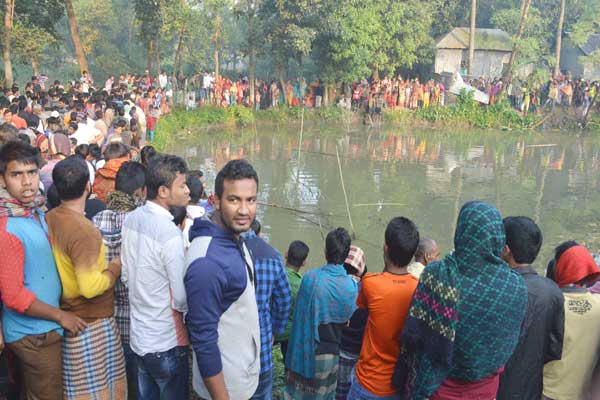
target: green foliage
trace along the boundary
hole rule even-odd
[[[255,121],[255,114],[251,109],[244,106],[239,105],[235,105],[227,109],[233,118],[239,125],[243,126],[247,126]]]
[[[57,44],[56,39],[47,31],[35,25],[27,26],[25,22],[20,19],[16,19],[13,26],[13,30],[11,38],[11,49],[13,53],[21,63],[28,64],[33,61],[40,62],[44,56],[43,51],[52,46]]]

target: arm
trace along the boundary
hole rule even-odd
[[[288,320],[291,304],[291,290],[283,264],[283,262],[280,257],[276,262],[275,267],[275,277],[271,300],[271,315],[272,331],[273,337],[280,335],[284,332]]]
[[[223,270],[216,264],[205,258],[194,260],[187,271],[184,280],[188,301],[188,311],[186,319],[191,341],[196,356],[199,371],[210,394],[212,399],[227,399],[227,391],[223,380],[221,354],[218,345],[218,323],[221,316],[227,307],[223,304],[225,300],[223,291],[227,281]]]
[[[92,232],[83,232],[72,240],[68,249],[69,255],[73,264],[78,285],[82,295],[89,299],[98,296],[102,294],[113,286],[121,271],[121,266],[120,259],[113,259],[108,266],[105,257],[105,249],[99,232],[95,230]]]
[[[560,292],[560,298],[555,299],[554,305],[553,320],[548,335],[549,335],[544,362],[545,363],[555,360],[560,360],[562,356],[564,333],[564,325],[565,321],[564,310],[564,298]]]
[[[163,248],[162,257],[166,270],[170,286],[172,298],[172,308],[181,312],[186,312],[187,308],[186,293],[184,283],[185,260],[183,236],[180,234],[175,237],[164,244]]]

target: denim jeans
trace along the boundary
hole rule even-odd
[[[355,371],[351,372],[351,387],[347,397],[348,400],[399,400],[400,396],[397,394],[386,396],[382,396],[376,395],[371,393],[361,385],[356,378]]]
[[[128,399],[132,400],[136,398],[137,388],[138,371],[137,358],[136,354],[132,351],[130,345],[126,344],[122,344],[125,359],[126,367],[126,371],[128,387]]]
[[[250,400],[272,400],[273,376],[273,367],[270,370],[264,373],[260,374],[259,379],[259,384],[254,394]]]
[[[136,356],[138,367],[138,382],[137,398],[145,400],[174,400],[187,399],[189,395],[189,367],[188,354],[189,350],[187,346],[180,346],[165,352],[157,353],[150,353],[143,356]]]

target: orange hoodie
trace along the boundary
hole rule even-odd
[[[109,193],[115,191],[115,183],[116,175],[119,169],[124,162],[129,161],[129,157],[123,157],[121,158],[113,159],[106,162],[104,166],[96,172],[95,181],[94,180],[93,191],[99,200],[106,203],[106,199]]]

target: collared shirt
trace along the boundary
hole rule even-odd
[[[140,356],[150,353],[163,352],[188,344],[187,336],[183,324],[182,313],[187,312],[186,296],[183,279],[185,258],[182,233],[174,224],[170,212],[152,201],[148,201],[145,205],[131,212],[125,219],[122,231],[122,248],[121,252],[122,268],[121,281],[129,288],[130,320],[130,342],[132,350]]]
[[[122,232],[123,223],[129,212],[115,211],[107,209],[95,215],[92,221],[101,233],[106,250],[106,257],[107,263],[116,258],[119,258],[121,254]],[[121,336],[122,343],[129,345],[130,340],[129,335],[130,328],[129,313],[129,304],[127,287],[119,280],[115,281],[114,317]]]
[[[256,299],[258,308],[261,338],[261,374],[272,369],[272,338],[282,333],[285,329],[288,320],[291,301],[291,293],[283,261],[278,252],[261,238],[251,231],[244,235],[245,242],[252,255],[256,276]]]

